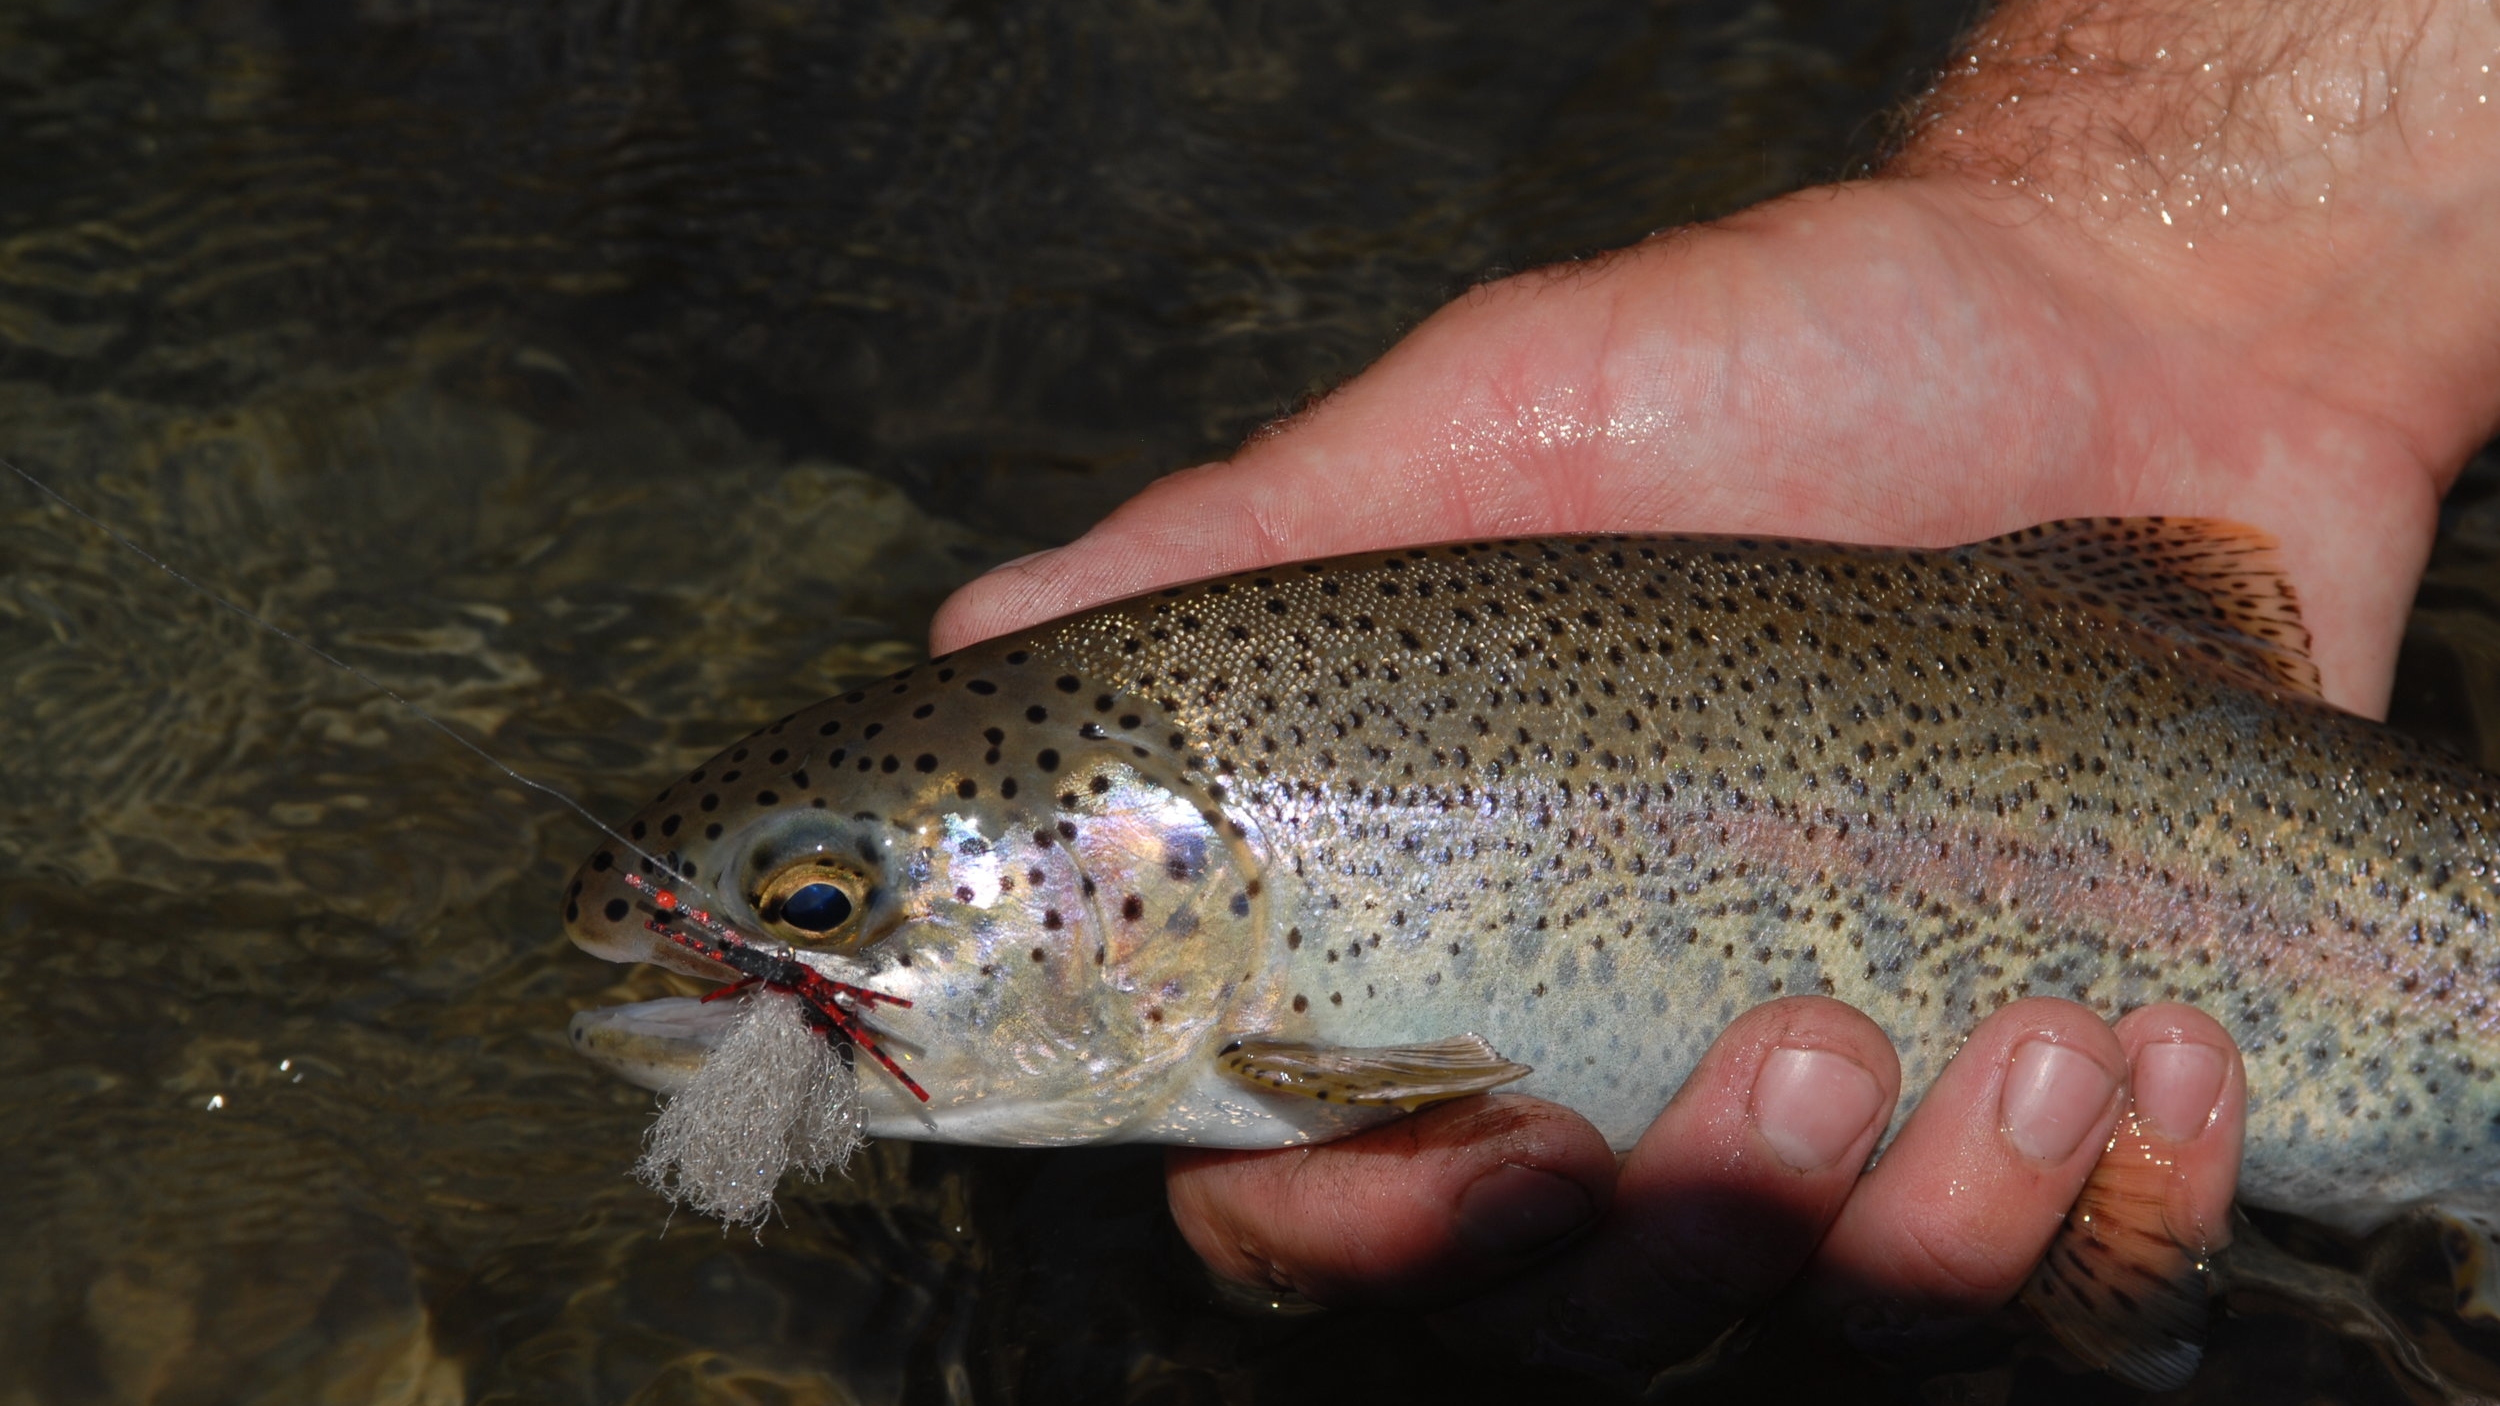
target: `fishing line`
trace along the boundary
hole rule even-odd
[[[528,776],[509,765],[367,671],[336,656],[306,638],[282,628],[190,576],[102,520],[6,457],[0,457],[0,465],[69,513],[194,592],[267,633],[288,642],[337,669],[395,703],[504,776],[559,803],[595,829],[670,877],[672,883],[683,883],[705,896],[716,908],[722,905],[719,896],[697,881],[686,879],[670,864],[617,831],[566,792]]]
[[[729,1033],[681,1093],[667,1101],[650,1130],[635,1173],[661,1194],[731,1225],[761,1226],[783,1173],[794,1165],[812,1178],[845,1166],[861,1140],[858,1082],[848,1052],[864,1048],[922,1103],[929,1098],[849,1009],[912,1004],[822,977],[782,944],[757,943],[681,903],[670,890],[681,883],[721,909],[720,896],[606,823],[570,794],[517,770],[366,670],[259,615],[179,569],[2,455],[0,465],[67,512],[210,602],[321,660],[407,711],[499,774],[560,804],[668,880],[665,885],[626,879],[654,900],[654,930],[740,971],[763,989],[747,992]],[[679,928],[690,920],[714,940],[709,951]],[[926,1113],[914,1107],[923,1125],[935,1130]]]

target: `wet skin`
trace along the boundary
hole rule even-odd
[[[2001,72],[1981,65],[1934,104],[1950,120],[1914,141],[1891,179],[1807,192],[1592,263],[1493,283],[1449,306],[1340,392],[1234,457],[1165,479],[1073,545],[1001,569],[951,600],[932,632],[938,651],[1155,585],[1282,561],[1460,537],[1602,530],[1767,532],[1932,546],[2071,515],[2170,513],[2239,519],[2274,533],[2304,599],[2328,698],[2355,712],[2382,714],[2401,626],[2445,487],[2500,414],[2500,249],[2494,124],[2427,138],[2396,121],[2270,147],[2272,194],[2242,194],[2239,220],[2154,208],[2138,178],[2103,215],[2072,216],[2092,177],[2060,168],[2013,186],[1981,141],[1995,124],[2012,150],[2062,95],[2123,127],[2143,93],[2041,93],[2014,110]],[[2177,1161],[2164,1216],[2180,1231],[2222,1225],[2237,1162],[2243,1090],[2237,1055],[2218,1025],[2183,1007],[2139,1009],[2111,1026],[2065,1002],[2027,1001],[1985,1020],[1873,1171],[1860,1171],[1898,1091],[1893,1054],[1870,1020],[1835,1002],[1798,998],[1741,1016],[1635,1150],[1619,1163],[1591,1127],[1564,1109],[1515,1097],[1471,1100],[1331,1145],[1261,1153],[1174,1153],[1170,1197],[1184,1234],[1220,1274],[1333,1302],[1437,1307],[1476,1344],[1602,1372],[1642,1370],[1705,1345],[1728,1321],[1795,1287],[1869,1341],[1897,1341],[2005,1302],[2021,1285],[2129,1099]],[[2412,82],[2435,117],[2472,108],[2460,56],[2490,52],[2489,18],[2436,6]],[[2016,45],[2047,6],[2016,6],[1988,32]],[[2196,130],[2174,123],[2134,149],[2184,152]]]

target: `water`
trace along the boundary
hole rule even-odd
[[[525,768],[615,817],[752,723],[912,661],[933,605],[979,569],[1071,535],[1155,474],[1206,457],[1357,368],[1443,299],[1485,273],[1605,247],[1850,168],[1963,16],[1958,3],[1838,4],[903,5],[57,2],[0,12],[0,448],[253,609],[309,634]],[[626,1175],[651,1103],[572,1058],[561,1032],[572,1009],[667,993],[670,979],[583,959],[557,935],[555,895],[589,832],[341,675],[197,600],[30,493],[0,493],[0,1201],[0,1402],[754,1402],[1494,1400],[1558,1385],[1468,1365],[1408,1318],[1255,1312],[1213,1293],[1163,1219],[1152,1152],[1018,1154],[881,1144],[753,1240],[680,1221]],[[2461,494],[2410,645],[2401,718],[2500,762],[2499,473]],[[1769,1343],[1690,1387],[1700,1400],[1832,1389],[1909,1400],[2114,1399],[2025,1351],[1885,1371],[1772,1324]],[[2408,1399],[2373,1355],[2291,1315],[2252,1310],[2227,1322],[2200,1400],[2326,1381],[2346,1400]]]

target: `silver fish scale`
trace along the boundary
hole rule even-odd
[[[1587,1111],[1619,1146],[1638,1133],[1729,1018],[1780,994],[1823,993],[1863,1008],[1894,1035],[1915,1095],[1981,1015],[2025,995],[2067,996],[2108,1014],[2166,998],[2200,1004],[2247,1049],[2254,1109],[2244,1187],[2252,1201],[2309,1206],[2398,1200],[2487,1175],[2500,1144],[2495,1114],[2490,782],[2397,734],[2305,700],[2242,688],[2181,659],[2180,643],[2018,583],[1978,548],[1912,553],[1761,541],[1658,538],[1482,543],[1338,559],[1166,591],[1037,631],[1034,667],[1065,665],[1109,693],[1152,700],[1265,855],[1274,946],[1307,1038],[1372,1045],[1476,1031],[1539,1072],[1522,1086]]]

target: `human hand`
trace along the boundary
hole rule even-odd
[[[1974,41],[1887,178],[1809,191],[1595,260],[1489,283],[1444,308],[1364,374],[1225,462],[1167,476],[1071,545],[1000,569],[957,594],[932,627],[937,650],[1170,582],[1359,550],[1478,537],[1600,531],[1760,533],[1898,545],[1953,545],[2059,517],[2156,513],[2231,518],[2272,532],[2299,587],[2328,698],[2359,713],[2381,713],[2403,619],[2445,488],[2500,410],[2500,101],[2489,101],[2500,16],[2461,4],[2379,6],[2340,22],[2317,7],[2244,0],[2131,20],[2128,4],[2014,4]]]
[[[1798,195],[1593,262],[1490,284],[1444,309],[1367,373],[1230,460],[1168,477],[1074,544],[992,573],[951,600],[932,631],[938,650],[1156,585],[1286,560],[1443,539],[1603,530],[1756,532],[1870,542],[1946,545],[2061,516],[2172,513],[2249,521],[2280,539],[2331,700],[2378,713],[2441,491],[2500,411],[2500,116],[2485,99],[2500,20],[2467,6],[2387,7],[2359,18],[2228,0],[2191,14],[2136,14],[2123,4],[2025,3],[2002,12],[1949,74],[1891,177]],[[1756,1102],[1766,1059],[1793,1038],[1849,1057],[1893,1099],[1892,1055],[1864,1018],[1829,1004],[1787,1002],[1743,1017],[1620,1171],[1586,1124],[1552,1106],[1501,1098],[1450,1106],[1326,1148],[1174,1159],[1174,1208],[1203,1254],[1235,1277],[1294,1284],[1324,1301],[1446,1304],[1476,1332],[1548,1356],[1652,1362],[1691,1346],[1795,1276],[1861,1324],[1970,1313],[2014,1290],[2092,1161],[2083,1151],[2043,1167],[2007,1151],[1999,1094],[2020,1021],[2055,1020],[2061,1043],[2115,1072],[2144,1047],[2076,1009],[2028,1003],[1990,1018],[1870,1175],[1856,1176],[1883,1118],[1817,1171],[1785,1170]],[[1465,1193],[1500,1166],[1556,1176],[1587,1198],[1597,1229],[1556,1257],[1486,1248]],[[2233,1103],[2194,1141],[2173,1224],[2220,1228],[2239,1136]],[[2147,1018],[2227,1050],[2218,1028],[2170,1010]]]
[[[1297,1291],[1323,1303],[1441,1310],[1449,1335],[1482,1350],[1638,1384],[1646,1374],[1697,1353],[1737,1320],[1796,1286],[1866,1346],[1914,1345],[2009,1301],[2032,1271],[2131,1101],[2154,1157],[2168,1160],[2159,1224],[2201,1251],[2226,1244],[2246,1093],[2237,1052],[2217,1023],[2181,1005],[2138,1009],[2112,1027],[2069,1001],[2026,1000],[1985,1019],[1927,1093],[1873,1171],[1864,1168],[1899,1096],[1897,1063],[1885,1035],[1855,1009],[1821,997],[1777,1000],[1738,1017],[1620,1166],[1594,1128],[1566,1109],[1533,1099],[1495,1096],[1446,1105],[1336,1143],[1269,1153],[1174,1151],[1169,1162],[1171,1207],[1187,1240],[1217,1273],[1251,1286]]]

